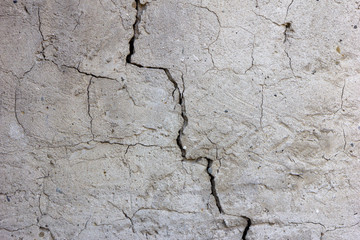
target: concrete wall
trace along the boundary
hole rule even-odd
[[[360,2],[353,0],[243,0],[210,1],[206,0],[20,0],[16,1],[2,0],[0,4],[0,81],[1,103],[0,146],[0,239],[245,239],[249,240],[278,239],[360,239]]]

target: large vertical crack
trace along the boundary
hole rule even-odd
[[[129,42],[129,53],[126,58],[126,61],[127,63],[137,65],[133,63],[132,63],[131,59],[133,54],[135,53],[135,46],[134,48],[135,39],[138,37],[139,33],[138,25],[141,21],[141,16],[146,4],[145,5],[140,3],[140,0],[135,0],[136,7],[136,17],[135,21],[133,25],[133,35]]]
[[[211,188],[211,195],[213,195],[218,210],[220,214],[226,214],[223,209],[221,204],[220,199],[218,195],[216,185],[215,176],[213,173],[212,164],[215,161],[209,158],[205,158],[207,161],[207,172],[210,178]],[[246,216],[240,216],[247,221],[247,223],[243,231],[242,238],[240,239],[245,240],[251,225],[253,223],[252,222],[250,218]]]
[[[186,113],[185,100],[184,96],[185,86],[183,76],[181,76],[183,85],[183,89],[181,92],[177,83],[171,74],[170,70],[168,68],[160,67],[148,66],[144,66],[138,63],[132,62],[132,57],[135,52],[135,48],[134,44],[139,35],[139,31],[138,26],[141,21],[141,17],[143,12],[146,8],[146,4],[141,4],[139,0],[135,0],[136,8],[136,17],[135,21],[133,25],[133,35],[129,42],[129,53],[126,58],[126,63],[135,66],[139,68],[156,69],[164,71],[168,79],[174,86],[173,97],[176,91],[178,92],[178,103],[181,107],[181,115],[183,122],[181,127],[178,132],[178,135],[176,139],[176,142],[181,152],[182,157],[186,159],[186,147],[182,143],[181,139],[185,128],[187,126],[188,120]]]
[[[132,57],[135,52],[135,41],[138,37],[140,33],[139,32],[138,26],[141,20],[141,16],[146,7],[146,4],[141,4],[139,0],[135,0],[136,6],[136,19],[133,25],[133,35],[129,42],[129,53],[126,58],[126,63],[135,66],[139,68],[154,69],[162,70],[166,75],[168,79],[174,86],[174,90],[172,93],[173,98],[175,98],[174,94],[177,92],[178,94],[178,103],[181,107],[181,115],[183,122],[181,127],[178,131],[178,135],[176,139],[177,144],[181,152],[183,160],[191,160],[186,158],[186,146],[184,146],[182,142],[182,138],[185,129],[188,124],[188,119],[186,111],[185,99],[184,95],[185,87],[185,82],[182,74],[181,76],[182,84],[182,90],[181,92],[178,84],[173,77],[169,69],[164,67],[144,66],[138,63],[132,61]],[[216,206],[220,214],[225,214],[217,191],[215,178],[212,167],[214,160],[206,157],[199,157],[198,159],[204,158],[203,159],[207,160],[207,166],[206,170],[210,178],[211,194],[215,200]],[[242,239],[245,240],[249,229],[251,225],[251,218],[244,216],[240,216],[248,222],[243,232]],[[131,222],[133,228],[132,218],[124,214]]]
[[[186,148],[183,144],[182,141],[182,137],[184,133],[184,131],[188,123],[188,118],[186,112],[186,108],[184,95],[185,87],[185,82],[183,78],[183,76],[181,76],[182,81],[183,85],[183,89],[181,93],[179,89],[179,103],[181,107],[181,116],[183,120],[183,123],[181,127],[178,132],[178,136],[176,140],[177,140],[177,144],[182,154],[182,156],[185,160],[186,156]]]
[[[247,220],[247,224],[243,232],[242,236],[242,240],[246,240],[246,237],[252,223],[251,219],[249,217],[243,216],[241,217]]]
[[[213,160],[209,158],[205,158],[207,161],[207,172],[210,178],[211,188],[211,196],[212,194],[215,200],[216,205],[218,209],[221,214],[224,213],[223,209],[221,205],[220,199],[217,193],[215,178],[215,175],[213,174],[212,163],[213,165]]]

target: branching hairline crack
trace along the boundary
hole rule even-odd
[[[132,217],[128,216],[124,210],[122,210],[122,212],[125,217],[126,218],[130,221],[131,225],[132,232],[135,233],[136,232],[135,229],[134,223]]]
[[[292,61],[291,57],[290,57],[288,52],[285,50],[284,51],[285,53],[288,58],[289,62],[289,66],[291,71],[294,76],[295,76],[292,65]]]
[[[90,87],[92,83],[92,78],[94,77],[91,77],[89,81],[89,83],[87,87],[87,106],[88,104],[87,112],[90,119],[90,132],[92,136],[93,141],[94,140],[93,125],[93,118],[91,114],[90,96]]]
[[[294,1],[295,0],[291,0],[291,1],[287,8],[285,19],[285,21],[288,15],[289,10]]]
[[[263,106],[264,102],[264,89],[265,83],[261,85],[261,98],[260,113],[260,126],[262,130],[263,124],[263,118],[264,110]]]
[[[79,69],[79,67],[70,66],[66,65],[61,65],[61,67],[63,67],[73,69],[77,71],[78,73],[93,77],[99,79],[106,79],[114,81],[118,81],[117,79],[105,76],[97,75],[96,75],[92,73],[85,72]],[[53,62],[56,66],[57,64]]]
[[[45,54],[45,50],[44,43],[45,39],[41,29],[42,24],[40,14],[40,6],[38,9],[38,28],[41,38],[41,54],[44,60],[45,58],[46,60]]]
[[[343,106],[343,102],[344,92],[346,84],[346,80],[344,80],[344,82],[341,93],[341,104],[340,109],[344,111]]]

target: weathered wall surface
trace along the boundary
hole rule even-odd
[[[353,0],[278,0],[274,1],[256,0],[235,1],[181,0],[97,0],[20,0],[16,1],[5,0],[0,3],[0,64],[1,97],[0,239],[282,239],[360,239],[360,2]]]

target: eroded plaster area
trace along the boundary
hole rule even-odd
[[[1,146],[0,239],[356,239],[360,237],[359,201],[360,177],[360,50],[359,46],[360,1],[323,0],[301,1],[296,0],[276,1],[250,0],[243,1],[171,0],[97,0],[35,1],[20,0],[0,2],[0,42],[1,117],[0,136]]]

